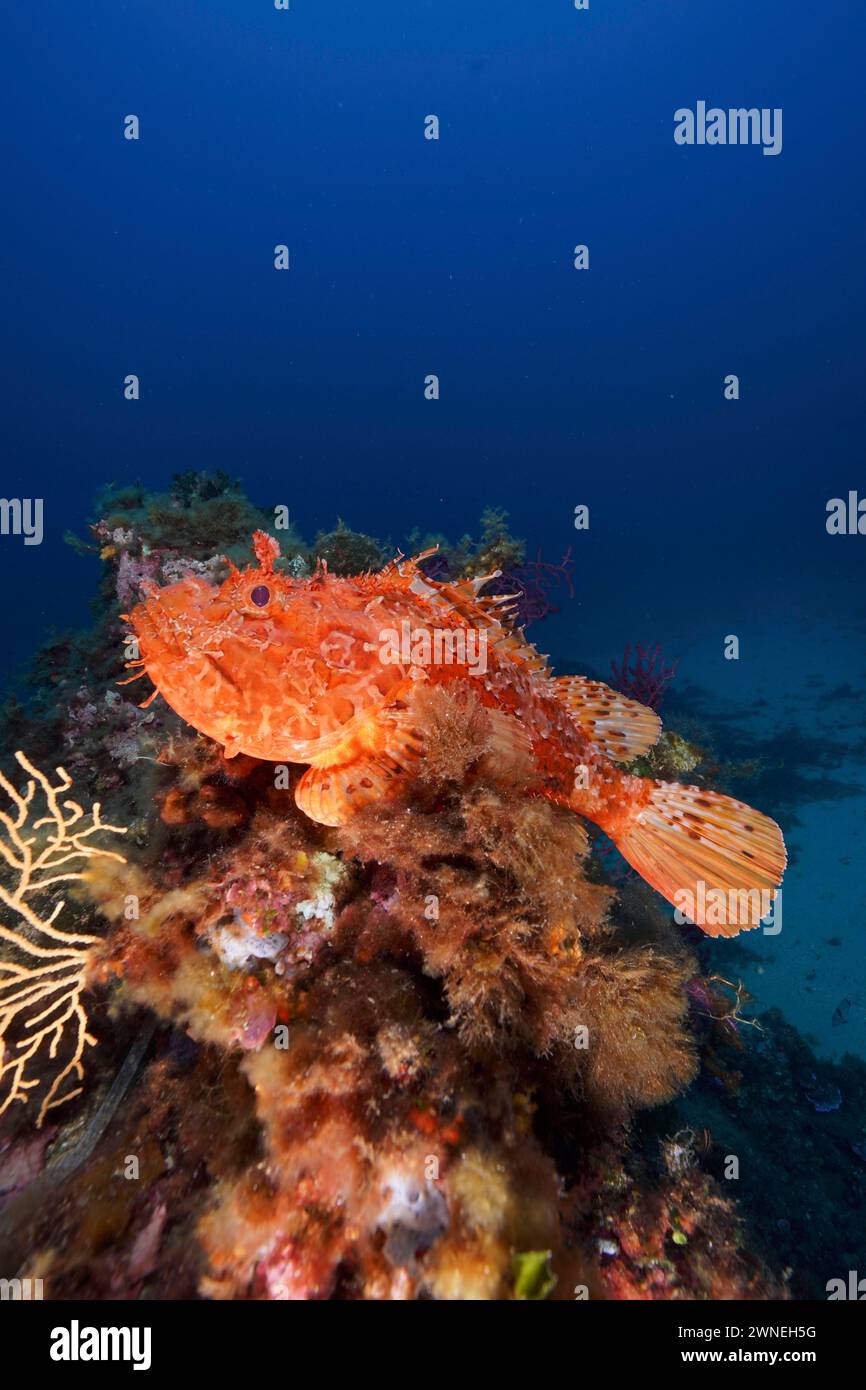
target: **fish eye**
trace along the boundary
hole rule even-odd
[[[251,590],[250,599],[255,606],[262,607],[266,606],[270,600],[270,589],[264,585],[258,585]]]

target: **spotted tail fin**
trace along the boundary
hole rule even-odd
[[[742,802],[712,791],[676,783],[652,782],[649,797],[628,816],[619,816],[608,832],[627,862],[654,888],[711,936],[730,936],[756,926],[769,912],[786,866],[786,854],[782,833],[774,821]]]

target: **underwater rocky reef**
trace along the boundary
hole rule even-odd
[[[99,500],[90,537],[74,544],[99,555],[103,573],[91,631],[53,635],[38,654],[25,688],[3,708],[0,968],[0,1248],[4,1268],[44,1281],[47,1298],[292,1299],[758,1299],[813,1296],[831,1245],[837,1259],[839,1211],[862,1220],[865,1154],[849,1124],[866,1097],[866,1067],[820,1065],[782,1018],[753,1019],[720,944],[675,924],[656,896],[569,810],[519,793],[528,776],[517,749],[505,780],[497,734],[469,682],[431,688],[417,706],[427,756],[408,798],[366,806],[344,825],[316,824],[295,803],[300,767],[280,779],[269,762],[225,753],[129,678],[130,638],[123,617],[148,588],[190,574],[214,583],[248,559],[252,532],[275,524],[228,476],[187,473],[164,495],[109,488]],[[478,539],[410,538],[448,576],[515,576],[524,621],[537,620],[571,585],[568,563],[529,565],[502,512],[488,510]],[[308,545],[287,523],[279,528],[283,572],[304,577],[324,559],[333,573],[358,574],[384,565],[394,546],[339,524]],[[632,770],[724,787],[726,769],[712,764],[695,736],[668,731]],[[802,1116],[800,1151],[776,1206],[748,1199],[795,1114]],[[834,1140],[809,1147],[811,1126],[826,1121]],[[796,1181],[811,1193],[811,1217],[798,1214]],[[825,1227],[822,1204],[833,1202],[835,1233]],[[757,1131],[753,1113],[778,1117]]]

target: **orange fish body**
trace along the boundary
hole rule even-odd
[[[712,934],[732,935],[766,915],[785,867],[785,848],[778,826],[760,813],[719,793],[631,776],[618,767],[651,748],[662,728],[656,713],[602,684],[580,677],[553,678],[541,656],[508,621],[507,600],[478,598],[480,582],[438,583],[426,577],[414,561],[397,560],[379,573],[341,579],[322,570],[309,579],[295,579],[274,568],[280,548],[261,531],[253,538],[258,566],[235,571],[218,587],[193,576],[149,594],[130,616],[144,669],[167,702],[185,721],[223,746],[226,754],[309,765],[295,792],[303,812],[323,824],[341,825],[365,805],[387,802],[404,789],[424,758],[423,737],[414,724],[413,704],[418,686],[456,681],[470,683],[491,717],[493,750],[520,749],[535,770],[531,790],[598,823],[647,882]],[[755,916],[756,894],[764,908]]]

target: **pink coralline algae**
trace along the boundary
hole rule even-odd
[[[90,528],[100,544],[102,557],[116,560],[115,589],[117,600],[122,608],[131,608],[141,601],[148,584],[171,584],[192,574],[213,583],[226,571],[223,555],[216,554],[205,560],[189,558],[171,548],[153,545],[131,528],[109,526],[104,520]]]
[[[674,679],[678,665],[678,659],[668,664],[662,656],[659,644],[653,649],[638,642],[636,658],[630,667],[629,662],[631,647],[627,644],[621,663],[612,662],[612,686],[624,694],[653,709],[657,709],[666,691]]]
[[[154,717],[113,690],[103,691],[98,701],[84,684],[69,703],[63,731],[64,756],[67,764],[74,769],[89,767],[93,756],[93,745],[97,738],[100,748],[117,767],[128,768],[147,756]],[[103,785],[117,785],[109,770],[104,770]]]
[[[16,1193],[24,1188],[44,1170],[46,1146],[56,1137],[56,1126],[48,1126],[15,1142],[10,1137],[0,1141],[0,1210]]]
[[[135,555],[125,549],[119,556],[116,581],[116,592],[119,603],[124,607],[134,606],[142,598],[142,585],[154,582],[158,577],[160,566],[159,556],[155,554]]]
[[[164,559],[161,568],[161,575],[163,584],[171,584],[190,576],[201,578],[210,583],[218,582],[220,574],[225,572],[225,562],[222,556],[216,555],[205,561],[201,561],[179,557]]]
[[[321,862],[312,861],[311,868],[317,869],[318,877],[311,894],[309,881],[299,878],[291,889],[275,888],[265,876],[241,876],[221,885],[220,909],[232,919],[215,922],[210,934],[211,945],[229,969],[248,968],[257,961],[266,960],[273,963],[277,974],[292,979],[297,971],[310,965],[331,938],[334,914],[334,889],[341,868],[335,860],[332,867],[322,855]]]

